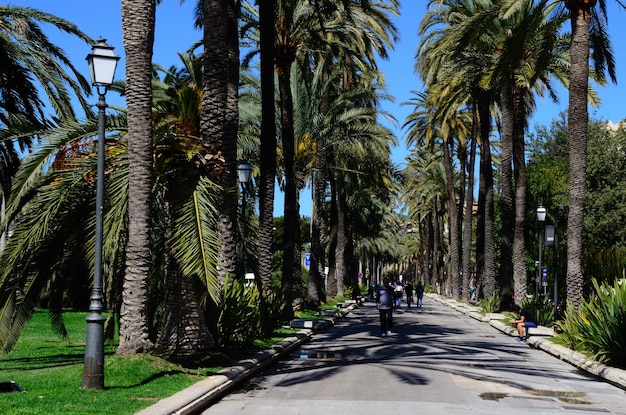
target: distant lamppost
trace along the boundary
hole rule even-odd
[[[89,309],[90,313],[86,318],[87,326],[86,341],[82,382],[82,389],[104,389],[104,324],[105,318],[100,314],[104,309],[102,283],[102,258],[104,183],[105,141],[105,111],[107,107],[105,96],[108,88],[113,82],[116,67],[119,57],[114,54],[114,47],[106,44],[106,39],[100,39],[92,46],[92,51],[87,58],[92,84],[96,89],[100,99],[96,105],[98,109],[97,177],[96,186],[96,221],[95,242],[94,275]]]
[[[536,287],[536,292],[538,296],[540,293],[540,289],[543,275],[542,254],[543,230],[544,224],[546,217],[546,208],[540,205],[536,210],[537,218],[539,225],[539,247],[538,264],[539,270],[537,278]]]
[[[252,168],[250,164],[245,161],[241,161],[238,166],[238,180],[241,185],[242,195],[242,207],[241,222],[240,226],[241,230],[241,247],[239,263],[239,280],[244,283],[245,279],[245,228],[244,219],[246,212],[246,199],[247,187],[250,180]]]
[[[558,232],[558,224],[564,208],[563,205],[559,205],[557,210],[555,213],[554,225],[548,225],[545,227],[546,235],[546,246],[554,246],[553,265],[554,286],[553,299],[553,303],[554,315],[555,321],[558,317],[558,267],[559,263]]]

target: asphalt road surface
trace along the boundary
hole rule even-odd
[[[371,415],[375,414],[396,415],[483,414],[487,415],[546,414],[626,414],[626,391],[585,374],[574,367],[524,343],[518,343],[485,323],[480,322],[425,297],[423,307],[397,310],[394,314],[394,335],[388,339],[380,336],[378,313],[371,302],[355,310],[327,331],[317,334],[302,349],[250,380],[239,390],[233,392],[204,411],[203,415]]]

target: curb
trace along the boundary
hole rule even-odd
[[[309,341],[315,332],[333,326],[338,319],[343,318],[357,306],[352,304],[346,308],[338,311],[335,316],[322,320],[325,322],[312,329],[301,330],[293,336],[286,338],[272,346],[270,349],[262,351],[247,359],[239,361],[236,365],[223,369],[215,375],[210,376],[171,396],[160,400],[153,405],[138,412],[134,415],[187,415],[206,407],[225,395],[235,387],[264,368],[276,362],[286,355],[290,353],[304,343]]]
[[[529,345],[546,352],[557,358],[570,364],[588,373],[598,377],[613,385],[622,389],[626,390],[626,370],[619,369],[602,364],[580,353],[563,346],[555,343],[548,339],[551,335],[542,334],[538,336],[532,336],[526,341]],[[486,323],[500,331],[512,337],[517,336],[517,330],[511,326],[500,321],[503,315],[495,313],[490,313],[486,315],[481,315],[476,311],[480,308],[464,303],[460,303],[455,300],[443,297],[436,294],[424,294],[435,300],[475,319]]]

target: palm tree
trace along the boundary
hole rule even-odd
[[[146,316],[151,340],[159,330],[159,350],[171,356],[178,354],[185,356],[204,350],[213,343],[203,324],[199,306],[206,296],[217,297],[219,291],[216,272],[217,236],[215,218],[215,196],[219,189],[211,182],[211,174],[199,160],[206,159],[199,137],[191,135],[197,128],[198,116],[185,111],[195,107],[197,112],[200,92],[199,84],[193,80],[202,75],[200,61],[183,57],[188,69],[167,75],[168,84],[155,83],[155,141],[156,179],[151,196],[152,209],[159,220],[151,224],[150,250],[156,263],[149,276],[150,288],[146,297]],[[96,118],[91,117],[86,123],[68,122],[56,129],[41,131],[42,145],[26,159],[19,171],[3,228],[12,223],[14,229],[0,260],[4,271],[0,276],[0,330],[3,334],[3,350],[11,347],[35,305],[43,301],[53,312],[53,323],[63,333],[61,313],[65,297],[72,298],[77,289],[87,290],[89,270],[93,271],[94,245],[92,203],[94,199],[84,196],[94,192],[95,149],[93,138],[97,130]],[[129,167],[127,124],[125,113],[108,116],[106,202],[117,209],[106,208],[104,243],[106,301],[111,311],[106,328],[111,338],[122,289],[119,282],[123,274],[124,251],[128,237]],[[160,284],[165,279],[164,301]],[[163,319],[157,318],[158,310],[163,310]],[[203,288],[190,290],[190,286]]]
[[[61,48],[50,42],[39,26],[39,22],[47,23],[65,32],[78,37],[91,46],[93,40],[72,23],[64,19],[32,8],[9,5],[0,7],[0,60],[2,64],[0,71],[0,125],[9,126],[11,122],[8,116],[22,116],[31,123],[44,124],[51,122],[44,112],[43,102],[38,91],[45,94],[54,113],[59,120],[74,119],[76,115],[72,102],[71,90],[84,111],[88,113],[89,105],[83,96],[91,94],[90,84],[71,63]]]
[[[10,223],[12,231],[0,258],[2,269],[0,276],[0,317],[1,349],[10,351],[37,304],[43,304],[51,310],[53,327],[62,335],[66,334],[61,315],[64,306],[72,305],[79,308],[87,308],[77,298],[88,298],[89,274],[93,273],[94,245],[94,197],[84,197],[89,194],[95,194],[95,177],[96,163],[94,138],[97,131],[97,118],[91,117],[85,124],[67,120],[61,127],[50,130],[40,130],[41,144],[37,150],[26,157],[17,174],[2,229],[6,230]],[[107,227],[104,234],[103,255],[107,260],[104,268],[106,301],[114,312],[117,308],[119,288],[119,271],[113,279],[114,269],[121,270],[126,239],[125,215],[120,215],[118,209],[105,209],[105,223]],[[107,204],[114,206],[126,206],[128,197],[127,184],[128,161],[125,142],[110,140],[120,145],[108,145],[106,153],[112,157],[108,163],[111,173],[107,181]],[[108,138],[117,138],[125,133],[126,119],[123,115],[108,116],[109,131]],[[68,304],[64,297],[74,299]],[[114,321],[112,312],[108,323]]]
[[[123,285],[122,303],[120,310],[119,344],[117,354],[131,354],[151,351],[154,346],[149,334],[148,324],[145,318],[146,313],[148,281],[151,265],[150,238],[151,214],[150,196],[153,184],[152,117],[152,53],[153,49],[156,0],[122,0],[122,19],[123,37],[126,59],[126,100],[128,116],[129,152],[129,197],[128,215],[129,231],[126,249],[126,268]]]
[[[20,153],[31,147],[34,132],[46,125],[52,125],[53,121],[44,109],[45,103],[39,92],[43,92],[57,120],[74,119],[76,114],[72,102],[72,96],[76,97],[83,110],[89,114],[89,107],[84,96],[91,93],[89,82],[76,69],[68,59],[63,50],[51,42],[39,27],[39,22],[48,23],[62,31],[78,37],[91,45],[93,40],[68,21],[50,14],[31,8],[10,5],[0,7],[0,98],[0,129],[8,129],[18,133],[17,140],[3,140],[0,144],[0,202],[3,210],[11,191],[11,183],[20,163]],[[4,241],[4,233],[0,238]]]
[[[587,106],[589,79],[589,66],[590,48],[592,48],[596,74],[602,82],[607,71],[612,81],[616,82],[614,62],[610,44],[605,29],[606,19],[606,0],[565,0],[565,6],[569,9],[572,28],[572,36],[570,50],[570,74],[568,126],[569,166],[570,173],[569,194],[567,260],[567,271],[566,278],[567,300],[576,308],[580,307],[583,291],[582,259],[583,255],[582,233],[583,229],[588,130],[588,110]]]
[[[203,61],[191,55],[178,54],[184,65],[182,69],[171,68],[166,74],[163,82],[167,95],[157,102],[157,108],[163,108],[161,115],[165,130],[157,135],[164,138],[159,141],[156,149],[157,187],[162,206],[163,235],[165,279],[163,313],[163,325],[157,340],[157,351],[175,357],[201,354],[213,346],[214,340],[209,332],[202,305],[208,295],[215,301],[219,291],[216,273],[204,260],[198,265],[198,253],[204,251],[207,241],[199,235],[214,235],[215,224],[212,219],[211,198],[216,192],[210,180],[214,171],[210,163],[198,163],[205,158],[199,135],[200,105],[202,98]],[[201,212],[209,208],[208,223],[199,229],[197,225],[208,218]],[[189,246],[191,235],[198,235],[196,247]],[[199,204],[204,199],[204,203],[211,202],[209,206]],[[197,286],[203,287],[204,291],[198,292]],[[171,120],[172,116],[177,121],[172,125]]]

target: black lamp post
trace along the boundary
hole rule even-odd
[[[239,262],[239,280],[244,283],[245,277],[245,226],[243,222],[243,219],[246,213],[246,198],[247,186],[250,180],[252,168],[250,164],[246,161],[241,161],[238,166],[238,178],[242,191],[242,211],[240,229],[241,227],[241,248]]]
[[[94,276],[90,301],[90,314],[86,317],[87,328],[82,389],[104,389],[104,324],[105,318],[100,314],[104,309],[102,283],[102,254],[104,186],[105,138],[105,110],[107,106],[105,97],[108,87],[112,84],[117,63],[120,58],[114,54],[113,47],[107,44],[105,39],[100,39],[92,46],[92,51],[87,57],[92,83],[96,88],[99,98],[97,105],[98,111],[97,177],[96,188],[96,222],[95,243]]]
[[[546,208],[540,205],[536,210],[537,218],[539,225],[539,247],[538,264],[539,270],[537,278],[536,287],[536,292],[538,296],[540,293],[540,289],[542,281],[543,268],[542,261],[542,252],[543,234],[543,230],[544,224],[546,217]]]

